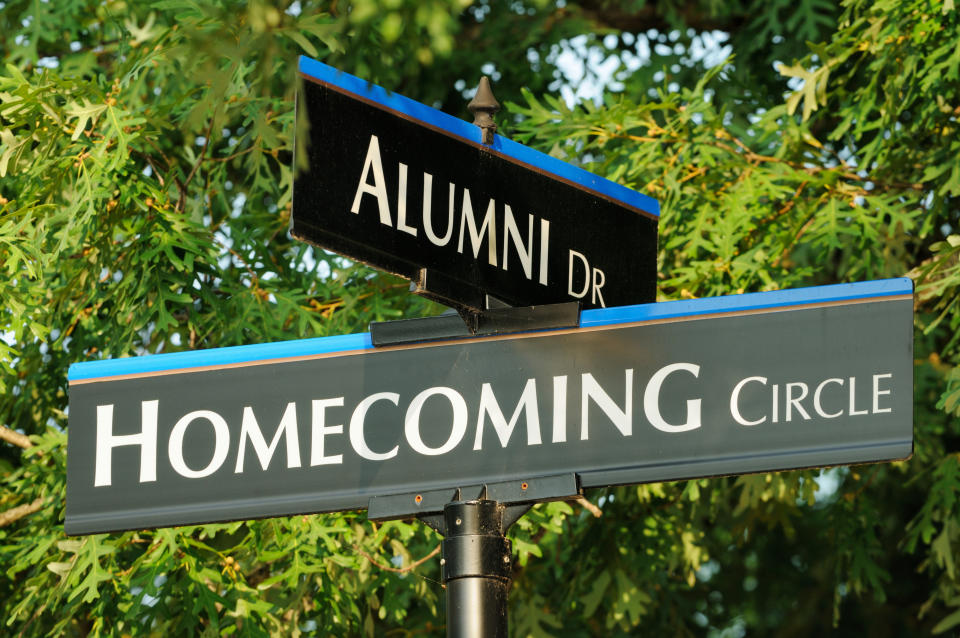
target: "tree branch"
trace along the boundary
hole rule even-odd
[[[380,564],[376,559],[358,546],[354,547],[355,551],[367,559],[371,564],[380,569],[396,573],[405,573],[414,569],[439,553],[442,545],[438,544],[429,554],[405,567],[399,568]]]
[[[665,14],[656,3],[650,3],[639,9],[621,9],[604,0],[581,0],[574,7],[579,6],[581,13],[596,25],[634,33],[644,32],[652,28],[662,32],[668,32],[674,29],[684,27],[693,28],[698,31],[708,31],[719,30],[731,33],[737,31],[745,25],[749,16],[732,11],[724,15],[714,15],[696,2],[687,2],[685,8],[678,9],[672,19]],[[682,23],[678,26],[677,19]]]
[[[29,504],[21,505],[10,509],[0,514],[0,528],[4,527],[43,508],[44,498],[39,498]]]
[[[189,174],[188,174],[183,183],[184,188],[189,185],[204,160],[208,148],[210,144],[210,136],[212,135],[216,114],[216,110],[211,118],[205,133],[203,146],[199,155]]]
[[[4,440],[14,445],[16,445],[24,449],[28,449],[34,446],[28,437],[4,426],[0,425],[0,439]]]
[[[579,505],[590,512],[594,517],[598,518],[602,517],[603,513],[602,510],[584,497],[579,495],[575,500]]]

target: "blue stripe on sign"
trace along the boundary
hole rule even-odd
[[[473,124],[398,94],[302,55],[299,59],[299,71],[309,77],[378,104],[386,108],[475,144],[481,144],[480,129]],[[495,136],[493,151],[534,168],[551,174],[653,216],[659,216],[660,208],[657,200],[619,184],[593,174],[578,167],[497,135]]]
[[[686,300],[663,302],[603,309],[586,310],[581,312],[581,327],[590,327],[730,312],[741,312],[755,310],[766,310],[808,304],[816,304],[909,294],[913,293],[913,281],[908,278],[891,279],[765,292]]]
[[[123,375],[141,374],[202,367],[219,366],[260,361],[371,349],[373,348],[369,333],[355,334],[209,349],[75,363],[69,366],[68,381],[72,381]]]
[[[580,327],[585,328],[721,313],[766,310],[809,304],[818,304],[905,295],[913,293],[913,282],[908,277],[864,282],[689,300],[664,302],[582,311]],[[355,351],[374,350],[369,333],[355,334],[193,351],[75,363],[69,367],[68,381],[76,381],[124,375],[133,375],[203,367],[213,367],[278,359]]]

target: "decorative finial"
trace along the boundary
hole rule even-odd
[[[481,140],[483,144],[492,145],[494,141],[494,134],[497,128],[492,116],[502,108],[494,96],[488,77],[482,76],[474,97],[468,105],[468,109],[474,114],[474,124],[481,128],[482,132]]]

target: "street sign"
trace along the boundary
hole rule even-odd
[[[584,311],[579,328],[373,349],[366,334],[81,363],[71,365],[66,531],[74,534],[364,508],[374,499],[464,486],[577,476],[582,488],[906,458],[912,453],[912,283],[907,278],[881,281]]]
[[[291,235],[414,281],[415,291],[454,307],[483,311],[486,293],[515,307],[581,300],[583,308],[609,307],[655,301],[658,207],[656,200],[498,135],[490,146],[481,143],[481,129],[471,124],[305,57],[301,58],[299,68],[304,81],[298,102],[298,119],[307,129],[309,169],[295,176]]]

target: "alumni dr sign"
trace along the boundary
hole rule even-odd
[[[482,311],[486,294],[516,307],[578,300],[587,309],[655,301],[658,203],[649,197],[501,136],[494,136],[492,146],[482,145],[477,126],[307,58],[301,58],[300,69],[304,82],[298,106],[298,120],[309,122],[307,150],[309,169],[295,180],[291,235],[412,280],[414,291],[452,306]]]

